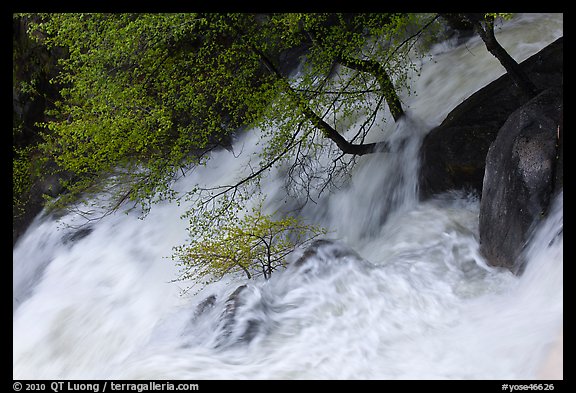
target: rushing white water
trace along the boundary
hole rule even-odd
[[[417,150],[421,137],[466,97],[503,73],[503,69],[476,38],[462,46],[445,43],[435,48],[433,61],[427,61],[415,86],[417,96],[406,97],[410,118],[385,130],[393,140],[397,134],[411,135],[410,143],[392,153],[362,157],[349,185],[303,210],[305,218],[330,228],[332,242],[317,244],[315,253],[265,281],[231,276],[196,293],[180,294],[181,283],[172,282],[179,272],[169,257],[173,247],[186,242],[186,223],[179,218],[187,207],[165,203],[155,206],[144,221],[135,213],[110,215],[79,230],[63,225],[83,222],[72,213],[57,220],[39,216],[14,248],[13,299],[13,377],[56,379],[429,379],[536,379],[539,367],[560,331],[563,319],[563,194],[559,196],[547,221],[542,224],[526,252],[530,263],[522,277],[487,267],[478,252],[478,200],[462,194],[450,193],[424,203],[416,200]],[[522,60],[562,35],[562,15],[527,15],[518,17],[497,34],[499,39],[517,60]],[[196,182],[209,183],[232,179],[243,159],[221,150],[206,167],[180,180],[178,189],[185,190]],[[271,176],[262,186],[270,197],[283,193],[280,179]],[[245,154],[256,148],[256,132],[242,140]]]

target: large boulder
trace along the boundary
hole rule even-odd
[[[522,250],[533,228],[546,215],[554,194],[562,188],[561,163],[557,160],[561,157],[560,141],[563,103],[562,88],[549,88],[512,113],[500,130],[486,157],[486,167],[483,184],[479,222],[480,250],[490,265],[505,267],[517,274],[523,270]]]
[[[475,93],[454,109],[439,126],[429,132],[423,141],[420,152],[421,168],[419,175],[420,198],[426,199],[436,194],[455,189],[470,190],[481,196],[486,155],[499,130],[512,112],[526,102],[507,74],[504,75]],[[560,38],[520,64],[523,69],[541,92],[552,86],[561,86],[563,75],[563,38]]]

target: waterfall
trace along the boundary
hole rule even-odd
[[[269,280],[230,275],[197,291],[181,292],[187,283],[175,281],[179,270],[170,257],[174,247],[187,242],[186,221],[179,218],[190,206],[165,202],[154,206],[145,220],[136,211],[120,212],[87,223],[74,211],[60,217],[42,212],[13,248],[13,379],[485,379],[535,379],[561,329],[563,318],[563,194],[558,195],[547,219],[539,226],[525,252],[529,263],[520,278],[505,270],[488,267],[478,251],[478,198],[454,191],[421,203],[417,197],[418,148],[423,137],[464,99],[505,72],[489,53],[476,37],[464,43],[445,42],[434,47],[413,87],[417,94],[402,97],[408,109],[406,119],[396,124],[388,122],[384,131],[392,147],[390,152],[360,157],[352,177],[342,187],[303,207],[302,218],[330,229],[327,237],[293,256],[286,270],[275,272]],[[562,15],[525,14],[504,25],[497,37],[518,62],[523,60],[564,34]],[[253,129],[237,141],[233,151],[216,151],[207,165],[179,179],[175,189],[184,191],[196,184],[212,184],[232,179],[245,164],[250,152],[257,151],[258,131]],[[262,188],[274,205],[285,195],[281,170],[264,178]]]

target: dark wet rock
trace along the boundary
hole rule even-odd
[[[355,266],[362,266],[362,268],[368,268],[373,267],[371,263],[365,260],[353,249],[343,244],[329,240],[316,240],[309,246],[297,260],[289,265],[289,269],[295,269],[295,277],[309,282],[317,280],[327,279],[338,273],[343,268],[351,264]]]
[[[243,303],[241,297],[242,292],[246,290],[247,286],[245,285],[241,285],[229,296],[225,303],[225,306],[223,314],[224,326],[225,330],[231,330],[225,328],[232,325],[236,315],[238,309]]]
[[[421,168],[419,175],[419,190],[421,199],[427,199],[434,195],[451,190],[463,190],[481,195],[487,154],[500,129],[511,114],[525,102],[520,92],[514,86],[508,75],[504,75],[476,92],[450,112],[442,124],[429,132],[424,139],[420,150]],[[541,91],[553,86],[562,86],[563,74],[563,38],[560,38],[520,64],[522,68]]]
[[[230,347],[234,345],[250,343],[262,329],[262,322],[256,318],[251,318],[249,314],[254,314],[254,312],[250,313],[245,312],[240,316],[239,309],[246,304],[244,296],[248,287],[245,284],[237,288],[228,298],[225,303],[223,312],[220,319],[220,332],[215,347],[220,348]]]
[[[216,295],[211,295],[206,298],[200,303],[199,303],[194,312],[194,316],[192,317],[195,319],[206,313],[208,310],[213,308],[217,298]]]
[[[313,258],[317,259],[324,262],[337,260],[348,257],[360,260],[362,259],[359,254],[352,249],[339,244],[333,241],[324,239],[313,241],[311,244],[304,252],[302,256],[296,260],[293,264],[296,267],[300,267],[305,265]]]
[[[86,227],[82,227],[75,231],[70,233],[63,236],[62,241],[65,244],[72,244],[79,240],[84,238],[88,236],[93,231],[93,227],[87,226]]]
[[[516,274],[522,271],[525,262],[521,258],[522,250],[533,228],[546,216],[555,192],[562,189],[562,173],[558,174],[560,150],[559,136],[561,135],[563,96],[561,88],[551,88],[543,92],[513,113],[500,130],[487,155],[479,220],[480,250],[490,265],[508,268]]]

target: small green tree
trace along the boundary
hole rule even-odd
[[[282,218],[275,218],[269,214],[263,214],[261,203],[238,221],[232,220],[217,226],[210,226],[194,238],[190,244],[177,247],[173,258],[177,260],[182,270],[179,280],[191,280],[195,283],[203,285],[219,279],[226,274],[241,271],[249,278],[261,276],[268,280],[275,270],[286,265],[286,257],[293,252],[296,248],[304,246],[317,237],[327,233],[325,229],[316,226],[304,224],[294,217],[286,216]]]

